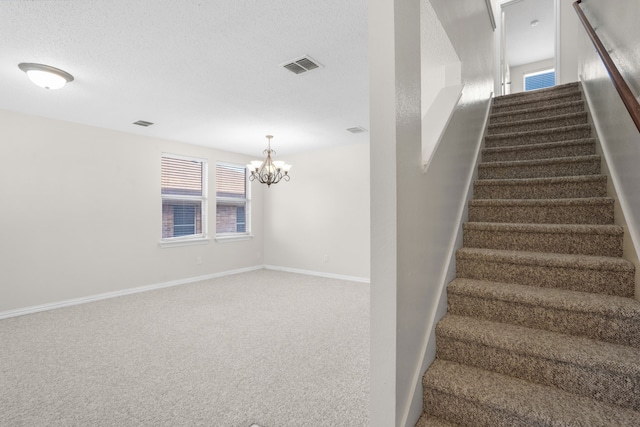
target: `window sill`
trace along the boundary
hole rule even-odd
[[[236,241],[249,240],[253,238],[254,237],[250,234],[243,234],[239,235],[219,235],[215,237],[215,241],[221,243]]]
[[[163,248],[174,247],[201,245],[207,244],[210,242],[210,238],[206,237],[201,238],[187,239],[170,241],[170,240],[159,242],[159,246]]]

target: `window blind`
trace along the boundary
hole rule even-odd
[[[161,186],[162,195],[172,195],[203,196],[203,162],[194,160],[189,160],[171,157],[163,157],[161,165],[161,175],[162,179]]]

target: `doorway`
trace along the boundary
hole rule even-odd
[[[556,40],[558,0],[505,0],[500,2],[500,49],[500,83],[502,95],[529,90],[534,90],[555,85],[557,69]]]

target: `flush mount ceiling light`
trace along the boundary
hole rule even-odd
[[[539,20],[535,19],[530,23],[531,27],[535,27],[539,25]]]
[[[35,84],[46,89],[58,89],[63,87],[66,83],[74,80],[74,77],[70,74],[60,69],[46,65],[33,63],[20,63],[18,66],[21,70],[25,72],[31,81]]]
[[[251,173],[250,181],[258,180],[260,183],[267,184],[268,188],[272,184],[277,184],[282,179],[289,182],[290,178],[288,173],[292,166],[282,161],[272,161],[271,155],[277,153],[270,148],[270,142],[273,137],[272,135],[266,135],[268,142],[268,148],[263,151],[266,155],[265,161],[252,161],[247,167]]]

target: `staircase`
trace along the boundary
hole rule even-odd
[[[600,163],[578,83],[532,92],[495,98],[473,197],[469,204],[469,222],[463,225],[464,246],[456,252],[456,279],[447,285],[448,313],[436,326],[437,357],[423,377],[424,412],[416,426],[640,426],[640,302],[634,299],[634,265],[622,257],[623,228],[613,225],[613,199],[607,197],[606,177],[600,174]]]

